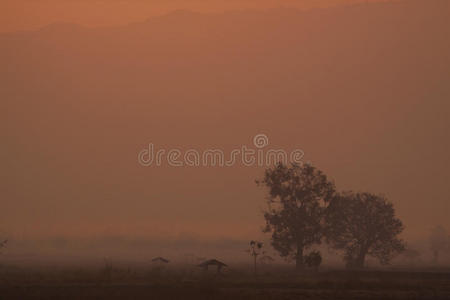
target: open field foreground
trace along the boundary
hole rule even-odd
[[[65,270],[36,270],[32,272],[17,270],[2,271],[1,275],[0,299],[160,299],[323,299],[450,299],[450,273],[444,272],[362,271],[358,272],[328,271],[312,274],[297,275],[287,273],[259,275],[257,279],[250,275],[237,272],[218,276],[213,274],[189,276],[180,271],[162,275],[153,271],[125,269],[106,271],[67,269]]]

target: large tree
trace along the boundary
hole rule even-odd
[[[272,234],[271,244],[274,248],[282,257],[295,259],[297,269],[303,269],[304,265],[304,251],[315,244],[320,243],[323,231],[322,221],[326,205],[333,195],[335,191],[335,187],[325,174],[311,165],[307,164],[297,164],[285,165],[280,163],[275,166],[266,170],[263,180],[258,181],[259,184],[268,188],[268,208],[264,214],[266,225],[264,231]]]
[[[402,222],[395,215],[393,204],[388,201],[385,197],[366,193],[358,193],[346,192],[334,196],[327,209],[326,218],[326,232],[327,240],[335,249],[344,250],[345,254],[344,258],[349,268],[360,268],[364,267],[366,257],[371,256],[376,258],[383,264],[387,264],[394,255],[404,250],[405,246],[403,241],[397,237],[403,230]]]

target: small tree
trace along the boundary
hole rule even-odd
[[[250,248],[251,249],[247,250],[253,258],[254,260],[254,273],[256,277],[257,271],[257,259],[260,254],[264,254],[265,252],[262,250],[263,244],[264,243],[252,240],[251,242],[250,240]]]
[[[0,250],[4,248],[6,245],[8,241],[9,240],[4,240],[0,242]]]
[[[395,212],[392,203],[388,202],[386,198],[366,193],[349,193],[339,194],[334,197],[327,209],[326,218],[327,227],[326,231],[327,241],[336,249],[345,250],[345,258],[348,267],[355,268],[363,268],[366,256],[371,256],[377,258],[382,264],[387,264],[395,254],[403,251],[405,247],[403,241],[397,237],[403,230],[402,222],[395,216]]]
[[[323,172],[308,164],[301,165],[295,164],[288,166],[280,163],[275,166],[267,169],[263,180],[257,183],[269,189],[268,198],[268,210],[263,214],[267,224],[263,232],[269,232],[272,234],[271,243],[274,248],[282,257],[295,259],[297,271],[303,269],[304,265],[304,260],[303,256],[304,250],[315,244],[320,243],[323,231],[322,221],[325,208],[335,191],[334,185]]]
[[[318,271],[318,269],[322,261],[322,257],[320,252],[318,251],[313,251],[306,255],[305,258],[305,262],[306,266],[315,270],[316,271]]]
[[[440,225],[433,228],[430,234],[430,238],[429,239],[430,243],[430,247],[433,253],[433,259],[434,263],[438,263],[440,253],[446,251],[448,247],[448,239],[449,237],[445,228]]]

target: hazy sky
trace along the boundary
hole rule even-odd
[[[361,5],[303,12],[291,9],[199,15],[194,13],[179,12],[128,26],[94,29],[58,24],[33,33],[0,34],[0,117],[2,138],[0,180],[2,203],[1,228],[16,235],[72,235],[81,236],[101,234],[156,235],[192,233],[201,236],[251,237],[257,234],[263,224],[264,192],[253,182],[263,174],[262,167],[199,168],[141,167],[137,161],[137,153],[152,141],[158,148],[202,149],[219,148],[226,152],[243,145],[251,146],[253,137],[261,132],[268,136],[271,147],[304,150],[307,159],[328,174],[340,190],[348,189],[384,194],[393,202],[406,227],[406,236],[423,236],[438,223],[449,227],[449,144],[450,50],[448,1],[429,0]],[[2,1],[10,10],[1,9],[1,27],[4,31],[38,27],[56,21],[68,21],[91,25],[125,23],[167,10],[187,2],[166,1],[141,9],[148,1],[34,1]],[[243,8],[242,1],[215,1],[217,7]],[[208,10],[210,2],[200,0],[191,6]],[[244,5],[260,7],[260,1],[246,1]]]

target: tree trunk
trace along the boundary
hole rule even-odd
[[[296,261],[296,270],[298,271],[302,271],[304,268],[303,251],[303,246],[299,244],[297,248]]]
[[[360,269],[364,268],[365,263],[365,259],[367,252],[365,248],[362,248],[357,258],[356,259],[355,263],[355,267]]]

